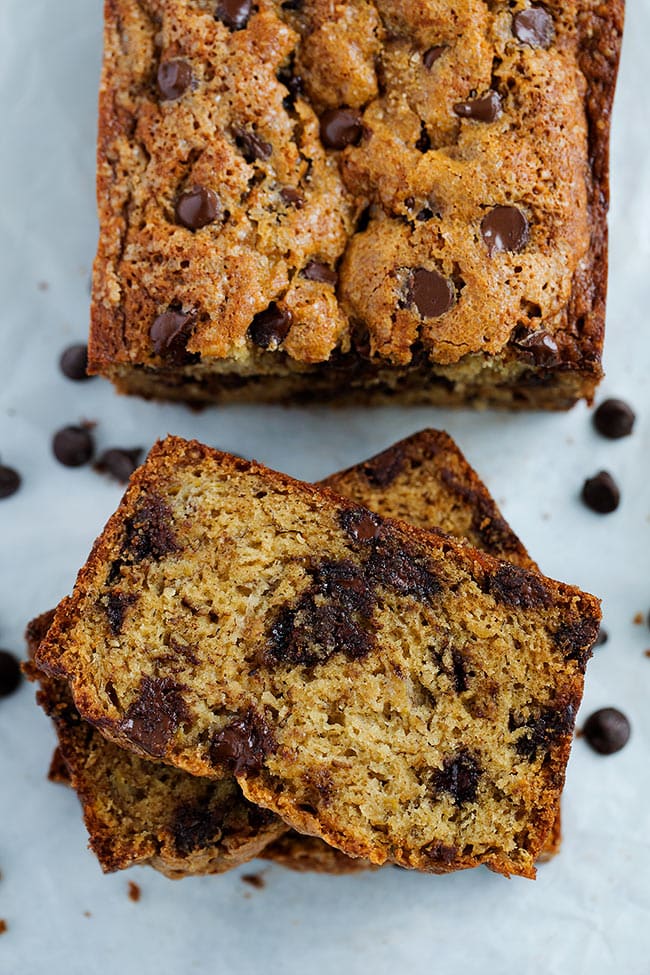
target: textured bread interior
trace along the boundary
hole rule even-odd
[[[153,450],[82,571],[72,600],[61,608],[37,659],[42,667],[69,679],[79,713],[116,742],[199,775],[221,776],[234,769],[247,797],[273,810],[298,829],[318,834],[345,852],[437,871],[484,862],[496,869],[528,875],[555,815],[581,689],[583,664],[597,630],[598,606],[593,598],[468,549],[446,538],[380,519],[340,499],[238,459],[172,438]]]

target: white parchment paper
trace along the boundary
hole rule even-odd
[[[224,876],[171,882],[145,868],[104,878],[87,845],[75,795],[44,780],[54,737],[28,686],[0,703],[0,912],[9,928],[0,938],[0,975],[210,973],[310,975],[382,973],[519,975],[646,974],[650,969],[650,658],[650,630],[632,619],[650,608],[650,106],[644,81],[650,31],[650,0],[631,0],[613,135],[613,194],[606,378],[601,393],[629,398],[640,415],[634,436],[610,443],[595,436],[585,407],[557,416],[512,416],[418,409],[350,410],[244,407],[192,412],[118,397],[103,380],[80,385],[62,379],[56,361],[66,343],[84,338],[87,326],[89,272],[96,241],[94,162],[96,95],[100,58],[101,0],[1,0],[0,5],[0,455],[23,473],[24,487],[14,498],[0,502],[0,644],[22,652],[23,625],[70,590],[77,571],[121,491],[89,469],[65,470],[50,456],[52,431],[86,417],[97,421],[98,446],[147,446],[169,431],[249,455],[308,480],[354,462],[427,424],[445,428],[458,440],[545,571],[603,596],[605,625],[611,637],[589,666],[583,717],[598,706],[617,705],[629,714],[634,728],[630,745],[618,755],[603,759],[576,741],[563,805],[564,847],[558,860],[540,868],[538,881],[506,880],[482,870],[446,877],[428,877],[394,869],[350,878],[303,876],[260,864]],[[624,494],[620,511],[605,518],[586,511],[576,498],[583,480],[604,467],[614,473]],[[263,868],[266,888],[257,891],[241,881],[241,874]],[[128,878],[143,888],[139,904],[127,899]]]

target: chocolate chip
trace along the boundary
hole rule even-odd
[[[56,433],[53,439],[53,454],[62,465],[69,467],[77,467],[85,465],[92,457],[94,449],[93,439],[90,432],[86,427],[78,426],[67,426]]]
[[[303,208],[305,203],[305,197],[303,193],[300,189],[289,187],[285,187],[280,191],[280,195],[283,201],[287,204],[294,207],[299,210]]]
[[[377,583],[402,595],[409,595],[421,601],[429,601],[441,592],[441,585],[435,572],[417,555],[408,551],[405,546],[398,546],[395,542],[385,543],[380,539],[375,545],[366,567],[369,578]]]
[[[481,222],[481,232],[488,249],[490,258],[497,252],[521,252],[529,242],[529,226],[527,218],[521,210],[512,206],[497,206],[484,216]]]
[[[552,743],[571,732],[575,718],[575,706],[571,703],[562,708],[545,707],[522,723],[511,716],[509,722],[510,731],[526,728],[525,733],[517,737],[514,743],[515,749],[519,755],[526,758],[531,762],[535,760],[540,749],[546,751]]]
[[[575,623],[563,623],[554,634],[554,642],[567,660],[576,660],[583,670],[591,656],[593,647],[597,642],[599,623],[594,619],[585,619]]]
[[[292,322],[292,315],[289,309],[280,307],[273,301],[266,310],[256,314],[248,330],[248,335],[252,342],[261,348],[274,350],[278,348],[289,332]]]
[[[452,283],[438,272],[420,267],[412,270],[409,277],[407,301],[414,304],[422,318],[437,318],[446,313],[454,304],[455,290]]]
[[[212,223],[220,216],[221,208],[219,199],[213,190],[199,186],[195,186],[181,195],[176,204],[175,215],[178,223],[191,230],[198,230]]]
[[[398,446],[392,446],[364,463],[362,467],[364,475],[371,485],[382,488],[388,487],[404,469],[405,461],[404,450]]]
[[[420,133],[415,143],[415,148],[422,153],[428,152],[431,148],[432,143],[426,127],[425,123],[421,121],[421,126]]]
[[[609,439],[619,439],[631,434],[635,423],[635,414],[628,404],[618,399],[608,399],[599,406],[593,416],[593,422],[596,429],[601,435]]]
[[[76,381],[83,381],[90,378],[87,373],[88,357],[88,348],[86,344],[75,344],[66,348],[63,352],[60,357],[59,363],[61,371],[66,378]]]
[[[347,509],[339,513],[339,520],[344,531],[347,533],[356,541],[365,543],[376,540],[380,536],[381,526],[381,518],[372,512],[364,508]]]
[[[485,591],[493,596],[495,601],[512,607],[528,609],[547,607],[550,603],[550,596],[541,578],[521,567],[508,563],[502,563],[493,575],[488,575],[485,580]]]
[[[183,855],[187,855],[196,850],[203,849],[208,846],[214,846],[221,838],[228,813],[225,804],[218,804],[211,808],[207,808],[206,801],[201,802],[187,802],[182,804],[176,809],[171,829],[177,849]]]
[[[611,513],[618,508],[620,501],[620,491],[611,475],[607,471],[602,471],[593,477],[586,480],[582,489],[581,496],[585,505],[595,512],[600,514]]]
[[[424,66],[429,71],[435,63],[442,55],[446,49],[446,46],[442,45],[433,46],[424,52],[422,58]]]
[[[552,16],[542,6],[533,6],[515,14],[512,23],[512,33],[519,41],[533,48],[548,48],[552,42],[554,35],[554,28]]]
[[[11,496],[17,492],[21,484],[21,477],[16,470],[8,466],[0,465],[0,500]]]
[[[590,746],[600,754],[608,755],[619,751],[627,744],[631,733],[631,728],[628,718],[620,711],[612,707],[600,709],[589,716],[583,728],[583,735]]]
[[[333,268],[322,262],[315,260],[310,260],[301,271],[301,275],[309,280],[330,284],[334,286],[338,283],[338,274]]]
[[[316,602],[315,593],[307,592],[296,608],[284,608],[271,627],[266,650],[266,658],[280,664],[312,666],[328,661],[334,654],[343,654],[350,660],[361,659],[373,649],[373,633],[363,618],[355,617],[349,609],[337,600],[327,603]]]
[[[155,319],[150,330],[150,336],[154,353],[160,356],[173,365],[181,365],[192,360],[186,349],[187,342],[192,332],[195,317],[193,312],[184,312],[171,308]]]
[[[245,160],[250,164],[257,160],[267,160],[271,156],[273,149],[271,144],[261,139],[252,129],[248,129],[238,125],[232,125],[231,130],[239,149],[240,149]]]
[[[143,452],[142,448],[123,449],[118,447],[104,451],[95,464],[94,469],[99,472],[107,474],[115,480],[122,483],[126,483],[138,465]]]
[[[0,652],[0,697],[8,696],[14,692],[20,684],[22,678],[20,664],[19,660],[11,652],[2,649]]]
[[[502,105],[500,95],[495,91],[490,91],[485,95],[478,98],[456,103],[453,108],[455,114],[460,117],[472,119],[477,121],[489,123],[498,119],[502,113]]]
[[[121,632],[127,609],[137,601],[137,595],[133,593],[126,593],[119,590],[111,590],[106,598],[104,606],[109,626],[112,634],[117,637]]]
[[[558,347],[554,338],[544,330],[532,330],[520,325],[515,328],[511,340],[512,345],[529,356],[536,366],[552,366],[559,361]]]
[[[162,757],[165,753],[167,746],[180,724],[188,718],[187,707],[182,695],[182,687],[170,678],[158,678],[142,677],[139,696],[129,707],[124,717],[119,723],[119,730],[146,752],[155,757]]]
[[[222,22],[233,31],[243,29],[247,24],[252,11],[252,0],[221,0],[216,9],[215,17]]]
[[[287,66],[282,68],[277,72],[277,80],[289,90],[289,94],[283,101],[283,105],[287,111],[291,111],[295,104],[296,99],[303,94],[303,80],[300,76],[295,74],[293,68],[293,61]]]
[[[242,717],[235,720],[214,735],[210,747],[210,760],[216,766],[224,767],[235,775],[257,772],[261,769],[267,756],[276,750],[277,744],[271,729],[265,720],[251,707]]]
[[[432,785],[435,792],[443,791],[448,793],[452,798],[455,804],[459,806],[476,800],[479,780],[482,773],[482,768],[476,756],[466,750],[462,750],[457,754],[444,760],[442,769],[434,770],[432,777]]]
[[[339,108],[328,110],[320,117],[320,135],[323,145],[327,148],[340,150],[349,145],[357,145],[361,138],[363,130],[361,115],[356,109]]]
[[[179,59],[160,62],[157,73],[157,83],[161,100],[174,100],[180,98],[192,83],[192,71],[190,66],[186,61]]]
[[[126,560],[135,563],[148,559],[157,560],[180,550],[173,529],[173,514],[168,504],[161,498],[150,494],[139,502],[133,515],[125,521],[125,552]]]
[[[319,594],[334,600],[350,613],[357,612],[367,617],[371,617],[374,606],[373,592],[368,583],[362,570],[349,560],[321,562],[313,572],[315,585]]]

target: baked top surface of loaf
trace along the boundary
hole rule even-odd
[[[105,869],[111,870],[146,862],[172,877],[220,871],[258,854],[294,869],[336,873],[350,872],[371,866],[366,860],[349,857],[318,839],[290,831],[274,840],[279,824],[271,814],[253,813],[237,786],[225,804],[220,802],[228,779],[213,781],[195,777],[134,755],[105,740],[94,728],[79,719],[66,683],[40,675],[39,703],[54,721],[59,741],[50,772],[50,780],[72,784],[80,796],[92,847]],[[385,516],[402,518],[427,529],[436,526],[498,557],[507,552],[512,562],[530,568],[535,565],[503,518],[487,490],[451,438],[439,431],[426,430],[407,438],[361,464],[327,478],[324,484]],[[26,635],[31,657],[45,636],[54,616],[53,610],[30,622]],[[559,811],[556,830],[550,832],[543,851],[552,855],[559,844]]]
[[[491,357],[522,363],[532,370],[580,369],[599,377],[606,271],[607,140],[622,21],[623,0],[605,4],[591,0],[539,5],[471,0],[456,3],[373,0],[241,3],[236,18],[217,0],[106,0],[105,58],[100,103],[98,186],[101,234],[94,279],[90,356],[93,369],[110,372],[120,366],[269,377],[352,356],[397,369],[428,361],[444,366],[471,361],[475,372]]]
[[[154,448],[81,572],[72,599],[63,603],[36,660],[40,668],[69,681],[79,713],[117,743],[196,774],[219,777],[233,771],[248,798],[275,811],[298,830],[318,834],[345,852],[434,871],[485,863],[498,870],[529,875],[557,808],[586,659],[598,629],[599,609],[593,597],[481,554],[446,537],[385,520],[344,499],[194,443],[171,438]]]

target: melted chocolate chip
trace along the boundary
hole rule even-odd
[[[60,356],[59,364],[61,371],[65,377],[73,381],[84,381],[92,377],[87,374],[88,356],[88,348],[86,344],[75,344],[66,348]]]
[[[472,119],[477,121],[489,123],[498,119],[502,113],[502,105],[500,95],[495,91],[490,91],[485,95],[478,98],[456,103],[453,108],[455,114],[460,117]]]
[[[137,601],[137,596],[133,593],[126,593],[119,590],[111,590],[105,600],[105,610],[110,630],[114,636],[118,636],[121,632],[127,609]]]
[[[380,539],[375,545],[366,567],[369,578],[377,583],[402,595],[409,595],[421,601],[429,601],[441,592],[441,586],[436,573],[417,556],[398,546],[393,542],[385,543]]]
[[[381,526],[381,517],[364,508],[343,510],[339,515],[339,520],[343,529],[354,541],[366,543],[376,540],[380,536]]]
[[[451,308],[454,302],[455,291],[452,283],[438,272],[420,267],[412,270],[409,277],[407,297],[407,302],[415,305],[420,315],[424,318],[434,318],[442,316]]]
[[[519,755],[526,758],[531,762],[535,760],[539,750],[547,750],[552,743],[571,732],[575,718],[575,709],[572,703],[562,708],[543,708],[536,714],[523,723],[519,723],[511,714],[509,722],[510,730],[526,729],[525,733],[517,737],[514,744],[515,749]]]
[[[314,581],[319,593],[333,599],[349,612],[358,612],[369,618],[372,614],[374,603],[374,596],[362,570],[349,560],[326,561],[318,565],[314,572]]]
[[[221,215],[221,205],[219,199],[213,190],[199,186],[195,186],[182,194],[177,201],[175,213],[177,222],[187,228],[196,231],[214,222]]]
[[[227,808],[222,804],[208,808],[206,802],[187,802],[182,804],[176,809],[171,829],[177,849],[183,855],[187,855],[197,850],[216,845],[221,839],[227,814]]]
[[[286,204],[294,207],[299,210],[303,208],[305,204],[305,197],[303,193],[300,189],[291,187],[285,187],[279,192],[282,199]]]
[[[363,463],[363,472],[367,480],[371,485],[382,488],[388,487],[404,469],[406,459],[403,448],[397,446],[393,446]]]
[[[361,138],[363,130],[362,122],[360,113],[354,109],[340,108],[326,111],[320,118],[320,135],[323,145],[327,148],[340,150],[349,145],[357,145]]]
[[[103,452],[95,464],[94,469],[100,473],[104,473],[121,483],[126,483],[138,465],[143,452],[142,448],[123,449],[119,448],[113,448]]]
[[[446,49],[446,46],[442,45],[434,46],[426,50],[423,54],[422,58],[424,66],[427,70],[430,70],[436,62],[442,55]]]
[[[179,59],[160,62],[157,73],[157,84],[161,100],[175,100],[181,97],[190,86],[192,82],[192,71],[190,66],[186,61]]]
[[[301,271],[301,275],[309,280],[329,284],[336,286],[338,279],[338,273],[325,263],[315,260],[310,260]]]
[[[626,716],[619,710],[611,707],[601,709],[590,715],[583,728],[583,735],[591,748],[601,754],[606,755],[616,753],[626,745],[630,737],[631,731],[630,723]]]
[[[210,747],[210,761],[217,767],[224,767],[235,775],[254,773],[261,769],[267,756],[276,750],[277,744],[271,729],[262,716],[251,708],[242,717],[235,720],[214,735]]]
[[[533,6],[515,14],[512,23],[512,33],[519,41],[533,48],[547,48],[551,45],[554,35],[554,28],[552,16],[542,6]]]
[[[141,682],[139,696],[129,707],[124,717],[119,723],[119,730],[146,752],[155,757],[162,757],[165,753],[168,745],[180,724],[188,718],[188,710],[182,695],[183,687],[169,678],[156,678],[144,677]]]
[[[559,360],[558,346],[554,338],[544,330],[531,330],[523,326],[517,326],[514,331],[511,340],[512,345],[530,357],[536,366],[548,367],[556,364]]]
[[[0,649],[0,697],[5,697],[10,695],[17,689],[21,682],[22,677],[20,663],[16,656],[7,650]]]
[[[288,308],[282,308],[273,301],[266,310],[256,314],[248,330],[248,335],[252,342],[261,348],[274,350],[278,348],[286,337],[292,324],[292,314]]]
[[[148,559],[157,560],[180,549],[173,530],[173,517],[171,509],[159,496],[151,495],[140,502],[131,518],[127,519],[125,525],[125,550],[126,560],[135,563]]]
[[[502,555],[517,551],[520,547],[519,540],[505,520],[500,514],[492,499],[475,490],[458,480],[450,469],[442,468],[440,475],[441,480],[449,490],[464,500],[472,511],[472,527],[481,541],[483,549],[493,554]]]
[[[530,234],[528,221],[524,213],[514,206],[497,206],[488,212],[481,221],[481,232],[490,257],[499,252],[507,252],[518,253],[524,250],[529,241]]]
[[[193,360],[186,347],[194,326],[194,312],[182,312],[182,311],[171,308],[154,319],[150,332],[150,336],[154,353],[174,365],[181,365]]]
[[[517,608],[530,609],[546,607],[550,604],[550,596],[541,578],[521,567],[508,563],[502,563],[494,575],[488,575],[485,580],[485,591],[493,596],[497,602]]]
[[[343,654],[350,660],[360,659],[371,651],[374,643],[372,632],[363,625],[363,620],[355,619],[350,610],[337,601],[323,604],[316,603],[313,593],[306,593],[296,609],[284,608],[271,628],[267,648],[267,658],[281,664],[312,666],[328,661],[334,654]]]
[[[55,434],[52,445],[54,455],[61,464],[68,467],[77,467],[85,465],[92,458],[94,447],[92,435],[86,427],[80,426],[69,426],[62,429]]]
[[[443,764],[443,768],[434,771],[432,777],[432,786],[435,792],[445,791],[450,795],[457,806],[476,800],[478,785],[482,772],[482,768],[476,756],[466,750],[462,750],[457,754],[446,759]]]
[[[592,649],[598,639],[599,625],[595,619],[587,619],[572,623],[562,624],[554,634],[554,642],[566,659],[577,661],[583,670],[588,660],[591,656]]]
[[[9,497],[16,493],[20,487],[21,483],[21,478],[16,470],[8,466],[0,465],[0,499],[4,499]]]
[[[266,160],[270,158],[273,148],[271,144],[261,139],[252,129],[248,129],[237,125],[232,125],[231,130],[237,145],[246,161],[251,164],[257,160]]]
[[[422,153],[428,152],[431,148],[432,143],[425,124],[423,121],[421,125],[420,133],[415,143],[415,148]]]
[[[584,504],[596,513],[604,514],[613,512],[618,508],[620,501],[620,490],[611,475],[605,471],[601,471],[593,477],[586,480],[582,489],[581,496]]]
[[[609,399],[600,404],[593,416],[594,427],[603,436],[609,439],[619,439],[627,436],[632,433],[636,417],[629,405],[620,399]]]
[[[467,690],[468,686],[468,679],[467,662],[465,657],[459,650],[452,650],[452,680],[455,691],[459,694]]]
[[[222,0],[218,4],[215,13],[215,17],[222,22],[229,28],[234,31],[243,29],[247,24],[252,11],[252,0]]]

